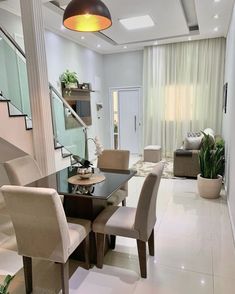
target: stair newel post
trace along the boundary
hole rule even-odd
[[[53,136],[52,118],[50,100],[48,90],[48,77],[44,33],[44,28],[42,8],[43,2],[36,0],[20,0],[22,21],[24,37],[26,61],[28,78],[30,102],[32,115],[33,129],[33,141],[35,157],[44,176],[45,175],[55,172],[55,156]]]

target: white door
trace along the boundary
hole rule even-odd
[[[118,109],[115,110],[114,106],[114,112],[116,115],[116,121],[118,121],[118,144],[115,144],[117,148],[121,149],[128,150],[133,154],[139,154],[140,132],[139,133],[140,125],[139,106],[140,92],[140,88],[131,88],[129,89],[120,89],[115,91],[117,101],[116,106]],[[115,132],[114,135],[115,138]]]

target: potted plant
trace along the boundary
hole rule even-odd
[[[215,143],[213,138],[208,134],[203,133],[204,136],[199,154],[200,172],[201,172],[197,177],[198,190],[201,197],[208,198],[219,198],[222,185],[222,178],[224,171],[225,158],[224,157],[224,142],[225,141],[221,140]]]
[[[76,72],[71,72],[67,69],[60,77],[60,80],[62,84],[63,84],[65,88],[77,88],[78,86],[78,77]]]
[[[0,294],[9,294],[8,290],[7,292],[10,283],[14,277],[15,276],[7,275],[2,284],[0,284]]]

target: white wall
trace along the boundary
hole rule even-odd
[[[226,186],[228,198],[228,202],[230,210],[230,214],[233,225],[233,229],[235,229],[235,182],[234,178],[235,174],[235,138],[234,134],[235,118],[235,82],[234,84],[235,76],[235,9],[233,13],[229,31],[228,34],[226,44],[226,51],[225,74],[225,82],[228,82],[227,105],[227,112],[223,118],[223,136],[225,140],[226,148]],[[235,230],[234,235],[235,237]]]
[[[89,136],[93,137],[97,134],[105,147],[110,147],[110,127],[109,129],[110,121],[109,94],[109,88],[117,87],[142,86],[143,58],[143,51],[135,51],[116,54],[102,55],[79,45],[52,32],[46,30],[45,36],[48,70],[49,81],[60,91],[59,75],[66,69],[78,72],[79,82],[90,82],[95,92],[91,95],[92,125],[89,131]],[[14,34],[23,35],[21,21],[19,17],[0,9],[0,23],[4,24],[5,28],[14,36]],[[104,107],[97,114],[96,105],[97,102],[102,102]],[[94,144],[89,144],[91,150]]]
[[[102,86],[103,82],[103,59],[102,55],[79,45],[52,32],[46,30],[45,35],[46,51],[47,55],[48,71],[49,80],[58,91],[61,92],[59,77],[66,70],[75,71],[78,75],[79,83],[87,82],[91,83],[92,89],[96,91],[91,94],[91,102],[92,124],[88,131],[88,136],[93,138],[97,135],[103,143],[105,140],[103,134],[104,125],[105,125],[103,112],[97,113],[96,104],[98,102],[103,102],[103,90]],[[94,144],[90,144],[89,147],[91,151],[90,158],[94,158]]]
[[[12,36],[14,39],[14,34],[24,35],[23,34],[23,32],[21,18],[5,10],[0,8],[0,25],[4,27]]]
[[[110,88],[119,87],[123,88],[128,87],[142,86],[143,82],[143,50],[139,51],[136,51],[121,53],[104,55],[104,85],[105,93],[104,111],[107,125],[110,126],[111,121],[110,120],[110,101],[109,92]],[[105,129],[106,145],[107,149],[111,147],[111,140],[110,127],[106,128]]]
[[[103,102],[103,57],[99,54],[57,35],[49,31],[45,31],[45,36],[46,48],[48,67],[49,81],[60,91],[59,77],[65,69],[76,71],[79,77],[79,82],[91,82],[93,89],[97,91],[91,94],[92,125],[89,129],[88,133],[90,137],[98,135],[102,143],[105,139],[103,135],[104,116],[103,109],[97,114],[96,105],[97,102]],[[21,18],[2,9],[0,9],[0,23],[19,43],[19,38],[15,36],[23,36]],[[7,89],[3,88],[4,92],[7,96]],[[91,143],[90,149],[92,150],[94,146]],[[20,44],[23,48],[23,44]]]

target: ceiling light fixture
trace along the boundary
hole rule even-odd
[[[98,43],[97,48],[100,48],[102,46],[99,44]]]
[[[215,3],[222,1],[220,0],[214,0],[214,2],[217,2]]]
[[[154,23],[152,19],[149,15],[143,15],[145,16],[140,16],[123,19],[121,19],[119,20],[122,25],[128,30],[132,30],[145,28],[154,26]]]
[[[81,40],[84,40],[86,38],[83,36],[81,36]]]
[[[216,13],[214,16],[214,19],[218,19],[219,17],[218,13],[217,15]]]
[[[91,32],[100,31],[106,29],[112,25],[111,15],[108,9],[104,3],[100,0],[72,0],[65,9],[63,19],[63,25],[67,28],[71,30],[83,32]]]
[[[191,41],[192,39],[192,37],[188,37],[188,41]]]
[[[126,44],[125,46],[123,46],[124,49],[128,49],[127,48]]]
[[[215,27],[214,30],[216,33],[218,31],[218,27]]]

